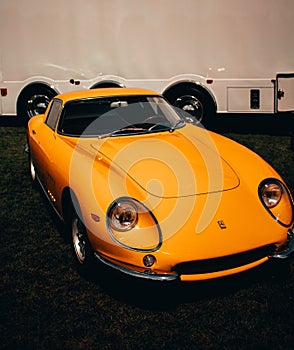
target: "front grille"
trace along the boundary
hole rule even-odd
[[[263,247],[248,251],[232,255],[222,257],[203,260],[199,260],[181,263],[174,266],[172,270],[176,272],[181,275],[197,274],[201,274],[221,271],[239,267],[259,260],[272,254],[275,249],[275,245],[269,245]]]

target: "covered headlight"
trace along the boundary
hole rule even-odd
[[[259,186],[259,196],[263,204],[268,211],[274,218],[277,221],[284,226],[290,226],[293,221],[293,205],[290,193],[286,186],[280,181],[276,179],[265,179]]]
[[[159,225],[158,225],[157,221],[151,211],[142,203],[132,198],[126,197],[122,197],[115,200],[109,207],[106,219],[108,231],[113,240],[120,245],[128,249],[145,252],[155,251],[159,248],[162,242],[162,237]]]

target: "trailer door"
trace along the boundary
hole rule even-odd
[[[278,74],[277,77],[276,104],[277,108],[277,112],[281,112],[294,111],[294,73],[290,73],[292,74]]]

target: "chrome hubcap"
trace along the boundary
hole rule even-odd
[[[31,177],[33,181],[35,180],[36,176],[35,168],[32,160],[30,160],[30,171]]]
[[[77,259],[81,264],[85,261],[86,255],[86,249],[85,234],[83,225],[79,219],[78,218],[74,218],[72,225],[72,233],[73,245]]]

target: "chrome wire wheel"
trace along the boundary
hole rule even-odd
[[[75,215],[73,218],[72,223],[72,239],[74,251],[77,259],[80,264],[84,263],[86,259],[86,243],[87,245],[86,239],[86,235],[85,228],[81,220]]]

